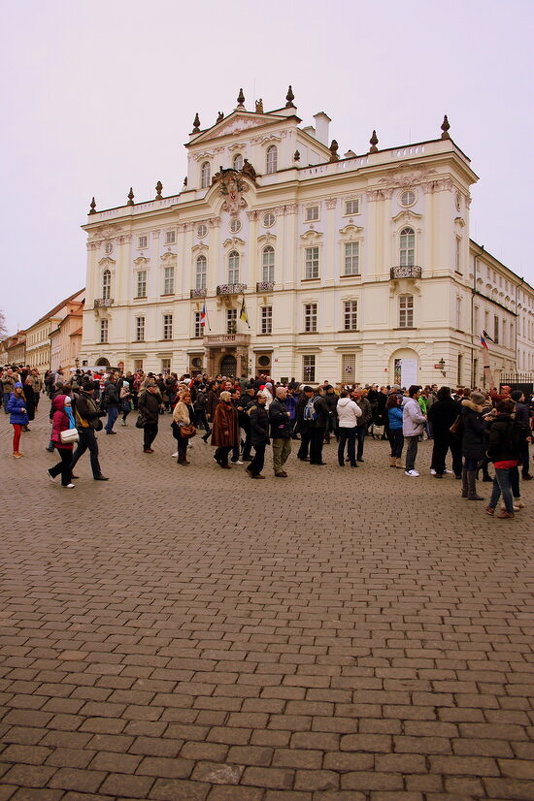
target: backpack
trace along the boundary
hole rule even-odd
[[[317,420],[318,414],[315,409],[314,402],[315,398],[311,397],[307,402],[303,412],[303,419],[310,422]]]

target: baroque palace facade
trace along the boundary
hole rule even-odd
[[[438,139],[380,151],[374,130],[368,153],[339,156],[336,140],[329,142],[329,118],[323,111],[314,116],[315,126],[301,127],[290,86],[285,106],[266,113],[260,100],[248,111],[241,91],[234,111],[203,130],[197,115],[187,144],[188,170],[181,192],[165,197],[158,181],[155,199],[137,204],[131,189],[125,206],[97,212],[94,197],[86,224],[88,255],[81,364],[107,364],[128,370],[198,372],[236,376],[265,372],[277,379],[295,378],[305,382],[453,383],[483,385],[485,381],[479,334],[484,330],[491,336],[490,359],[495,379],[514,370],[533,370],[534,293],[531,287],[469,238],[470,187],[477,179],[466,156],[450,138],[446,116]]]

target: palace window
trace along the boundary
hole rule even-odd
[[[135,337],[136,341],[140,342],[145,340],[145,316],[139,316],[135,318],[136,324]]]
[[[100,322],[100,343],[108,343],[109,325],[109,321],[106,319],[102,319]]]
[[[413,328],[414,324],[414,310],[413,295],[399,295],[399,328]]]
[[[262,282],[274,282],[274,277],[275,255],[273,246],[267,246],[263,249],[262,256]]]
[[[499,344],[499,318],[496,314],[494,317],[494,335],[493,339],[495,344]]]
[[[400,266],[409,266],[411,267],[415,265],[415,231],[410,227],[405,227],[400,234]]]
[[[164,269],[164,290],[163,294],[174,294],[175,278],[175,272],[174,267],[170,266],[166,266]]]
[[[109,300],[111,297],[111,274],[110,270],[105,270],[102,277],[102,298],[105,300]]]
[[[227,309],[226,332],[228,334],[236,334],[237,330],[237,309]]]
[[[147,248],[148,241],[148,237],[145,235],[140,235],[138,239],[138,248],[142,249]]]
[[[136,295],[137,298],[142,298],[147,296],[147,270],[139,270],[136,275],[137,280]]]
[[[275,216],[272,212],[266,212],[263,217],[263,223],[264,227],[270,227],[274,224],[276,219]]]
[[[455,245],[455,271],[461,274],[462,270],[461,269],[461,238],[456,236]]]
[[[201,337],[203,332],[202,331],[203,327],[201,324],[201,312],[197,311],[194,314],[194,330],[193,337],[197,338]]]
[[[315,372],[316,368],[315,361],[315,355],[303,355],[303,378],[304,382],[315,382]]]
[[[357,330],[357,309],[358,305],[356,300],[344,301],[344,330],[348,331],[352,331]]]
[[[272,145],[268,147],[266,154],[266,174],[274,174],[277,170],[277,149],[275,145]]]
[[[207,235],[208,231],[208,229],[206,225],[202,223],[198,225],[197,230],[197,234],[198,238],[203,238]]]
[[[353,199],[345,201],[345,215],[359,214],[359,199]]]
[[[173,314],[163,314],[163,340],[171,340],[173,337]]]
[[[233,159],[233,166],[234,170],[239,171],[243,170],[243,158],[242,154],[236,154]]]
[[[238,233],[241,229],[241,223],[239,219],[235,218],[233,218],[230,223],[230,230],[233,234]]]
[[[239,282],[239,262],[240,258],[238,253],[235,251],[230,251],[228,259],[228,284],[234,284]]]
[[[211,168],[210,163],[207,161],[202,163],[201,170],[201,188],[209,188],[211,179]]]
[[[195,279],[195,287],[197,290],[206,289],[207,275],[207,260],[205,255],[199,255],[196,260]]]
[[[305,304],[304,309],[304,328],[305,332],[317,332],[317,303],[311,303],[309,304]]]
[[[166,234],[166,243],[167,245],[171,244],[175,244],[176,240],[176,232],[174,231],[167,231]]]
[[[272,306],[261,306],[261,323],[260,334],[272,334]]]
[[[359,275],[359,242],[349,242],[345,244],[344,275]]]
[[[319,220],[319,205],[315,205],[306,207],[305,212],[305,221],[310,222]]]
[[[316,246],[312,247],[305,248],[305,279],[315,279],[319,277],[319,247]]]

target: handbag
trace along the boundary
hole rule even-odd
[[[103,429],[103,423],[101,419],[99,419],[101,418],[97,419],[94,425],[94,429],[97,431],[99,431]]]
[[[193,424],[183,426],[179,427],[179,433],[181,437],[187,438],[191,438],[196,435],[197,429]]]
[[[77,428],[70,428],[60,432],[60,439],[62,444],[71,444],[79,441],[79,434]]]
[[[137,428],[141,429],[145,427],[146,423],[147,422],[145,416],[144,418],[142,414],[139,414],[135,424],[136,428]]]
[[[449,428],[449,432],[461,438],[463,431],[463,420],[461,415],[459,413],[453,423]]]

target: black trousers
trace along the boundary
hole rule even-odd
[[[305,428],[300,432],[301,442],[297,455],[297,459],[304,459],[308,458],[309,452],[310,443],[311,435],[311,429]]]
[[[345,447],[347,443],[348,456],[352,466],[356,463],[355,447],[356,437],[356,427],[348,428],[339,426],[338,431],[338,462],[340,466],[344,466],[344,459]]]
[[[56,445],[55,446],[61,458],[61,461],[53,467],[49,469],[49,473],[53,478],[61,473],[61,482],[62,486],[66,486],[71,483],[72,471],[71,465],[72,459],[72,450],[70,449],[61,448]]]
[[[252,475],[256,475],[260,474],[264,466],[264,460],[265,456],[266,444],[265,443],[261,444],[254,445],[255,454],[247,469]]]
[[[90,461],[93,477],[96,478],[101,475],[101,470],[98,457],[99,451],[94,429],[90,428],[78,429],[80,439],[77,447],[72,456],[71,467],[71,471],[81,456],[89,449],[90,454]]]
[[[454,475],[461,475],[462,471],[461,440],[457,437],[451,434],[438,434],[434,433],[433,447],[431,465],[438,475],[442,475],[445,470],[445,461],[447,453],[450,447],[452,459],[452,464]]]
[[[144,429],[144,449],[148,449],[150,448],[158,433],[158,422],[154,423],[149,423],[145,424]]]
[[[187,451],[189,440],[188,438],[182,436],[178,436],[177,440],[178,462],[186,461]]]
[[[323,462],[322,455],[323,446],[324,442],[325,428],[315,428],[310,431],[311,435],[310,440],[310,464],[319,464]]]
[[[215,452],[215,458],[218,463],[222,465],[228,465],[228,457],[231,450],[232,450],[232,446],[219,446]]]

